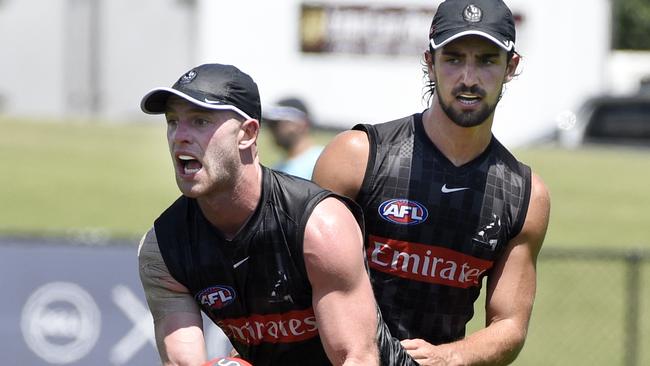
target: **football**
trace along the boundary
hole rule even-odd
[[[208,361],[200,366],[253,366],[245,360],[239,358],[233,357],[219,357]]]

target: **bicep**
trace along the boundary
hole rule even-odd
[[[146,234],[141,243],[138,252],[139,272],[140,278],[146,297],[147,302],[154,319],[155,320],[162,318],[169,313],[180,312],[186,312],[199,313],[200,310],[190,294],[188,289],[174,278],[170,273],[162,257],[153,229]]]
[[[351,198],[355,198],[358,193],[363,181],[368,160],[369,152],[369,142],[366,133],[359,131],[351,131],[345,131],[336,136],[325,148],[318,159],[313,172],[312,180],[323,187],[332,191]]]
[[[505,319],[512,319],[520,326],[527,327],[534,300],[536,288],[536,261],[544,239],[549,220],[550,200],[548,192],[543,182],[534,174],[531,197],[526,218],[521,233],[511,240],[503,256],[495,266],[488,282],[486,310],[486,322],[489,323]]]
[[[363,255],[363,239],[361,231],[352,214],[342,202],[333,198],[328,198],[319,204],[310,217],[306,229],[304,246],[305,262],[313,293],[313,304],[323,345],[331,360],[335,360],[360,357],[368,362],[376,356],[375,336],[377,329],[376,307],[369,279],[365,267]]]
[[[344,203],[337,198],[329,197],[319,203],[310,216],[305,231],[304,252],[309,278],[312,283],[317,285],[319,289],[329,290],[333,289],[344,291],[355,289],[367,276],[364,265],[363,250],[363,238],[361,230],[355,218]],[[337,282],[329,281],[333,278],[337,278]]]
[[[188,290],[171,276],[162,258],[155,236],[155,232],[152,230],[142,239],[138,253],[140,277],[146,297],[148,305],[153,317],[156,342],[161,359],[165,365],[193,365],[205,361],[205,347],[202,329],[202,318],[200,314],[200,310]]]

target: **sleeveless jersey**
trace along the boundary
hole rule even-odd
[[[399,339],[422,338],[433,344],[449,343],[464,337],[466,324],[473,316],[473,304],[479,295],[483,279],[502,255],[509,241],[521,231],[530,199],[531,174],[530,168],[519,162],[493,137],[487,149],[475,159],[457,168],[438,150],[425,133],[420,113],[394,121],[375,125],[358,125],[353,128],[368,133],[370,144],[369,162],[357,201],[363,208],[366,226],[366,250],[374,291],[384,319],[393,335]]]
[[[303,240],[306,223],[315,206],[325,198],[335,195],[308,181],[279,173],[263,167],[263,182],[260,202],[249,221],[233,240],[228,240],[204,217],[195,200],[182,196],[157,219],[154,225],[162,256],[172,276],[180,283],[187,287],[204,313],[222,329],[240,355],[257,366],[270,365],[330,365],[321,343],[312,304],[312,293],[303,258]],[[358,221],[362,220],[358,206],[356,211]]]

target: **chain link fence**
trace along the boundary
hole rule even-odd
[[[535,303],[526,344],[514,365],[576,366],[583,365],[612,365],[633,366],[650,365],[650,250],[575,249],[543,248],[538,261],[538,285]],[[484,302],[483,298],[477,301],[477,315],[470,325],[468,331],[481,327],[484,321],[484,314],[480,308]]]
[[[544,248],[538,260],[538,289],[526,344],[514,365],[533,366],[579,366],[583,365],[632,366],[650,365],[650,250],[574,249]],[[96,346],[95,356],[107,354],[114,341],[127,334],[134,326],[122,312],[115,310],[117,300],[107,295],[115,284],[131,283],[132,290],[141,296],[137,274],[118,271],[123,278],[110,275],[110,281],[87,275],[83,263],[95,263],[97,260],[83,260],[66,253],[78,250],[77,256],[105,256],[101,258],[107,264],[106,252],[121,248],[100,245],[92,248],[65,244],[34,239],[23,242],[7,241],[0,248],[2,262],[7,273],[21,273],[19,282],[14,283],[16,290],[7,289],[13,294],[4,303],[4,321],[8,324],[3,341],[6,349],[11,349],[9,364],[33,364],[25,361],[37,357],[25,348],[19,325],[21,311],[33,289],[50,282],[71,281],[83,286],[100,306],[106,317],[111,316],[110,327],[102,327],[104,333],[117,335],[103,338]],[[481,328],[485,318],[482,309],[484,301],[484,294],[476,303],[476,315],[468,327],[468,333]],[[127,247],[122,259],[113,258],[117,263],[130,271],[136,271],[134,247]],[[143,340],[136,356],[149,360],[156,359],[154,347]],[[79,263],[76,267],[54,256],[61,255]],[[143,299],[138,307],[129,306],[127,311],[146,310]],[[68,321],[76,321],[75,312],[70,312]],[[145,333],[137,335],[143,339],[152,336]],[[59,341],[57,337],[50,335],[48,340]],[[142,358],[132,364],[143,365]],[[22,361],[11,362],[20,355]],[[103,266],[92,269],[96,274]],[[48,309],[59,302],[42,307]],[[118,329],[113,326],[122,323],[123,327]],[[82,363],[87,364],[89,359],[84,358]],[[87,238],[82,238],[80,242],[88,242]],[[48,271],[37,270],[48,267]],[[49,264],[41,264],[37,259]]]

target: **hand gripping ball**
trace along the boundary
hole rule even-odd
[[[208,361],[200,366],[253,366],[245,360],[239,358],[233,357],[219,357]]]

